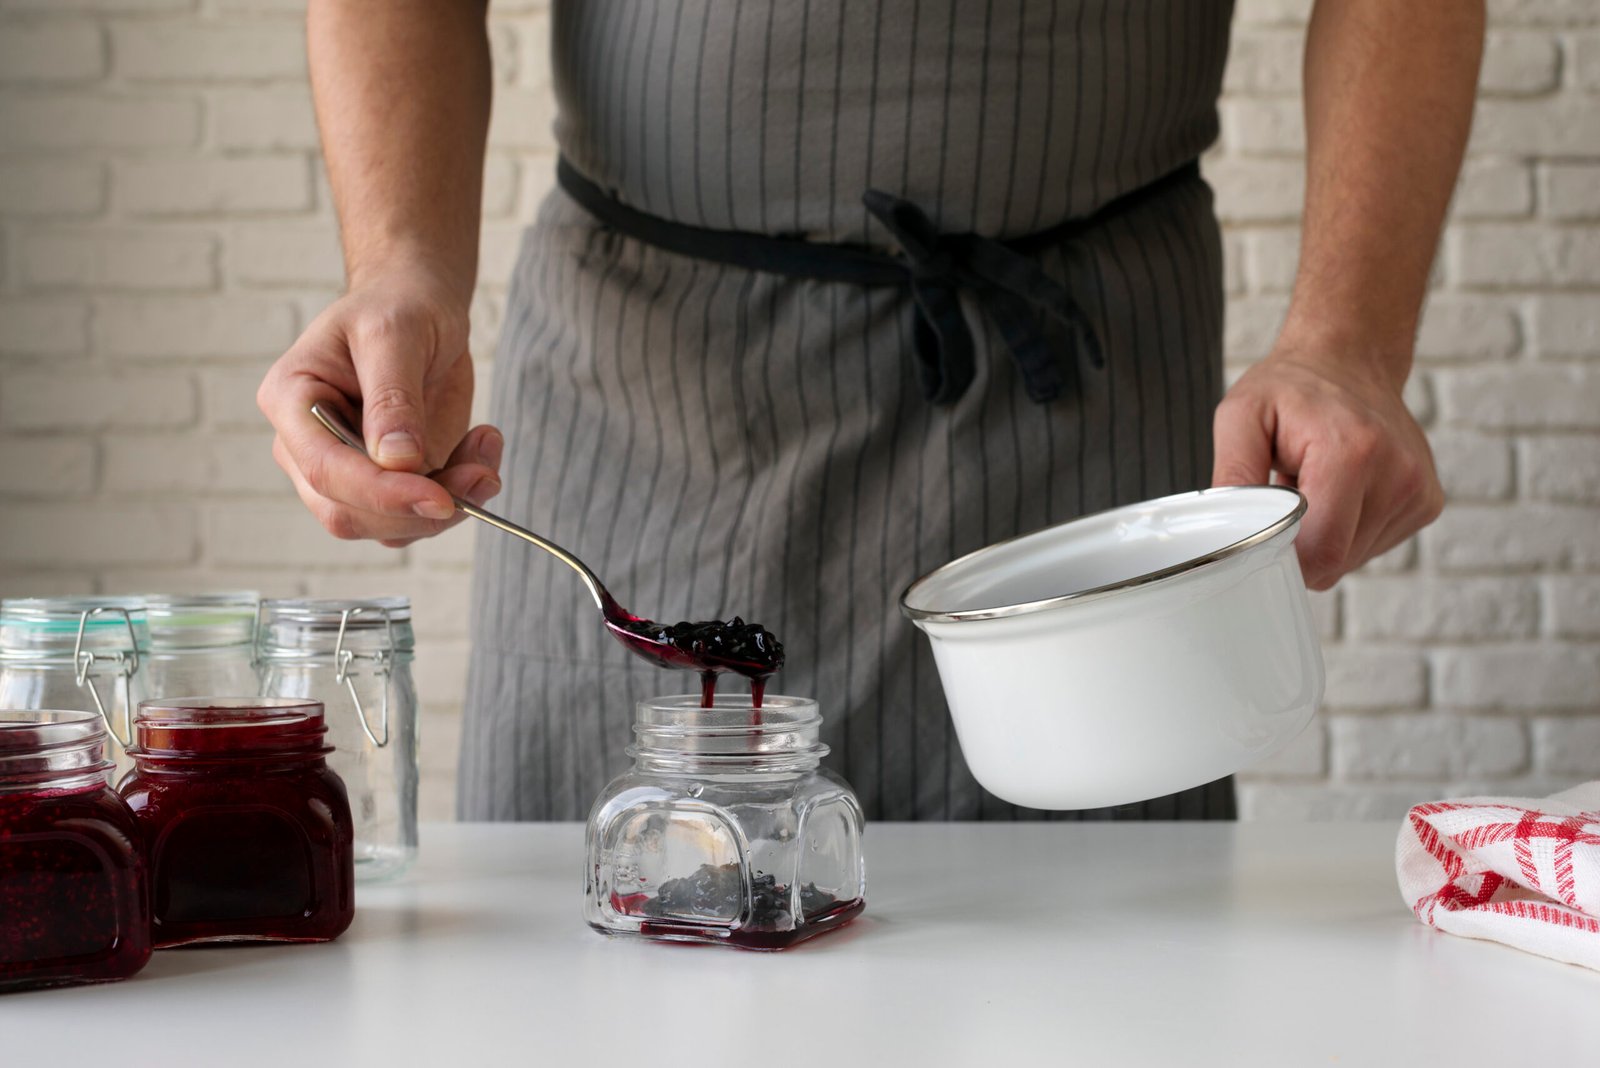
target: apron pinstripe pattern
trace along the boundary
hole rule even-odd
[[[980,790],[961,760],[927,645],[897,611],[898,592],[931,567],[1005,537],[1106,507],[1206,485],[1211,465],[1210,413],[1221,390],[1220,244],[1208,187],[1196,178],[1038,259],[1044,270],[1078,297],[1098,331],[1109,367],[1073,366],[1068,395],[1047,406],[1030,403],[1005,345],[977,306],[964,306],[978,346],[977,379],[953,406],[929,406],[916,381],[903,291],[788,278],[683,258],[609,231],[556,190],[523,241],[495,370],[491,416],[508,436],[500,509],[588,559],[626,606],[663,620],[744,614],[779,633],[791,657],[770,691],[817,697],[834,766],[853,783],[871,819],[1036,819]],[[1082,214],[1191,160],[1211,141],[1230,10],[1227,1],[1148,3],[946,0],[556,2],[553,32],[561,146],[579,170],[632,206],[688,224],[884,245],[859,196],[871,184],[918,202],[945,229],[1016,237]],[[509,538],[480,538],[459,801],[466,819],[581,819],[605,782],[625,766],[634,700],[693,688],[691,678],[650,668],[608,638],[573,574]],[[1221,783],[1143,804],[1049,818],[1198,818],[1232,816],[1231,786]]]

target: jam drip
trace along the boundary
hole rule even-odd
[[[800,888],[802,920],[797,923],[791,913],[790,886],[778,883],[774,874],[755,875],[751,889],[751,909],[747,921],[735,931],[719,925],[717,919],[738,913],[742,908],[743,887],[738,864],[704,865],[688,876],[664,881],[655,894],[612,895],[612,906],[626,915],[648,918],[640,925],[640,933],[647,936],[721,942],[742,948],[777,950],[846,924],[865,909],[862,898],[843,901],[809,883]],[[705,924],[693,923],[694,917],[705,917]]]
[[[606,627],[628,649],[664,668],[694,670],[702,677],[702,707],[713,707],[717,676],[727,671],[750,679],[753,708],[761,708],[766,680],[784,665],[784,649],[776,636],[758,624],[746,622],[737,616],[727,621],[681,622],[669,625],[634,616],[610,600],[605,607]]]
[[[0,990],[117,980],[134,974],[148,961],[151,951],[145,869],[132,814],[107,785],[87,790],[0,794]]]

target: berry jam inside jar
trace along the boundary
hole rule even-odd
[[[349,926],[354,915],[352,818],[343,782],[327,766],[323,710],[320,702],[269,698],[192,698],[141,704],[135,723],[134,770],[118,787],[139,822],[148,851],[155,948],[214,942],[255,941],[315,942],[334,939]]]
[[[144,966],[150,957],[150,917],[142,849],[133,815],[107,782],[112,763],[106,756],[106,730],[98,714],[81,711],[0,711],[0,990],[110,981],[130,977]]]
[[[768,695],[758,711],[746,696],[719,695],[711,708],[703,708],[699,694],[646,700],[637,706],[632,769],[615,779],[598,797],[588,821],[585,914],[590,926],[608,934],[776,951],[846,924],[864,909],[863,816],[850,786],[819,763],[829,750],[819,740],[821,717],[813,700]]]

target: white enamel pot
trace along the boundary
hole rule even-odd
[[[1297,491],[1282,486],[1222,488],[1181,494],[1099,513],[981,549],[935,570],[907,587],[901,608],[928,636],[964,757],[978,782],[1005,801],[1041,809],[1079,809],[1136,802],[1195,787],[1245,768],[1283,747],[1309,723],[1323,694],[1324,665],[1293,543],[1306,502]]]

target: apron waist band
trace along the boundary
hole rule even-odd
[[[1000,240],[972,233],[942,233],[915,203],[878,190],[868,190],[862,198],[867,209],[895,238],[901,251],[892,253],[857,245],[692,226],[645,213],[623,203],[578,172],[563,156],[556,166],[560,188],[602,224],[659,249],[706,261],[780,275],[871,286],[904,286],[913,297],[913,337],[925,395],[936,404],[954,404],[975,377],[975,346],[958,297],[963,290],[971,294],[995,323],[1018,364],[1029,397],[1040,404],[1056,399],[1065,389],[1065,374],[1048,335],[1065,339],[1067,359],[1076,361],[1079,345],[1097,369],[1105,362],[1094,327],[1071,294],[1041,270],[1031,257],[1068,242],[1199,175],[1194,160],[1152,183],[1112,200],[1092,214],[1017,238]]]

